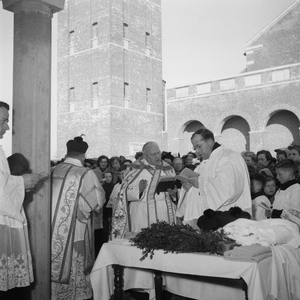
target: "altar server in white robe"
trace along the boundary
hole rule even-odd
[[[183,217],[183,223],[188,224],[196,228],[196,222],[206,209],[225,211],[234,206],[239,206],[242,210],[246,211],[252,215],[251,209],[252,205],[251,200],[249,174],[245,162],[240,153],[227,149],[215,142],[213,133],[206,128],[202,128],[195,132],[191,137],[191,141],[197,156],[202,162],[194,171],[201,175],[192,180],[188,183],[183,184],[183,188],[179,199],[178,208],[176,213],[178,217]]]
[[[39,174],[25,174],[21,176],[15,176],[11,175],[9,165],[2,148],[0,145],[0,240],[0,300],[13,299],[18,299],[20,290],[25,287],[30,285],[33,280],[32,259],[29,244],[27,222],[23,207],[23,203],[25,195],[25,190],[31,190],[43,176]],[[9,128],[8,122],[9,120],[9,105],[4,102],[0,102],[0,140]]]

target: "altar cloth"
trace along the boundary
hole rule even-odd
[[[134,288],[139,288],[149,290],[150,299],[155,299],[154,286],[154,277],[153,270],[158,270],[163,272],[163,283],[170,292],[183,296],[198,299],[218,299],[222,300],[245,299],[245,294],[241,289],[225,286],[220,286],[206,282],[200,282],[195,278],[189,276],[203,276],[234,279],[238,279],[242,278],[246,283],[248,287],[248,294],[249,300],[262,300],[266,299],[265,279],[270,273],[271,263],[272,259],[269,257],[259,262],[245,262],[224,260],[222,256],[214,255],[203,253],[166,253],[162,250],[155,250],[153,258],[148,257],[141,261],[142,254],[142,250],[130,244],[128,240],[122,239],[103,244],[95,263],[90,276],[94,294],[94,300],[109,300],[114,290],[113,282],[114,278],[112,265],[117,264],[125,267],[124,272],[124,290]]]

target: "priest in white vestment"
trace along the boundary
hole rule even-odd
[[[126,177],[123,182],[119,193],[113,218],[113,223],[112,234],[113,238],[124,238],[127,232],[138,232],[143,228],[148,227],[153,223],[160,221],[165,221],[170,224],[174,224],[176,220],[175,211],[175,206],[171,195],[169,194],[170,190],[158,193],[155,192],[160,178],[168,176],[174,177],[175,173],[173,167],[161,159],[161,152],[156,142],[147,142],[143,148],[144,158],[138,163],[131,164],[132,170]]]
[[[20,176],[15,176],[11,175],[10,169],[2,147],[0,145],[0,240],[0,299],[2,300],[15,298],[16,300],[19,296],[19,289],[30,285],[33,280],[32,259],[29,244],[27,222],[23,207],[23,203],[25,195],[25,191],[34,188],[42,176],[38,174],[24,174]],[[2,139],[4,134],[9,128],[8,124],[9,118],[9,105],[4,102],[0,102],[0,139]]]
[[[252,206],[250,190],[250,183],[248,170],[245,162],[240,153],[227,149],[215,142],[213,133],[206,128],[202,128],[195,132],[191,137],[191,141],[197,156],[203,161],[194,171],[200,174],[200,176],[183,185],[176,214],[183,219],[183,223],[189,224],[195,228],[197,228],[196,222],[206,209],[225,211],[234,206],[238,206],[252,215]]]

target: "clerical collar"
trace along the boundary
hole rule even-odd
[[[293,185],[298,183],[296,179],[292,179],[294,180],[291,180],[285,183],[280,185],[280,190],[285,190],[289,187]]]
[[[258,191],[258,192],[251,194],[251,196],[252,200],[260,196],[265,195],[263,191]]]
[[[214,151],[215,150],[221,146],[219,143],[215,142],[214,144],[211,152],[210,155],[212,155]],[[200,162],[202,163],[206,163],[210,157],[209,155],[209,158],[204,159]]]
[[[216,149],[221,146],[219,143],[215,142],[213,148],[212,147],[212,152]]]

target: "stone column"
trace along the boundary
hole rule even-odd
[[[13,119],[12,153],[20,152],[29,160],[32,171],[36,173],[43,172],[49,173],[50,165],[50,142],[51,74],[51,21],[53,13],[63,9],[64,0],[3,0],[3,8],[14,13],[14,57],[13,80]],[[30,294],[22,299],[50,300],[50,258],[51,254],[50,239],[51,220],[50,199],[50,180],[48,179],[27,196],[24,204],[29,225],[29,231],[33,261],[35,282],[31,285]]]

